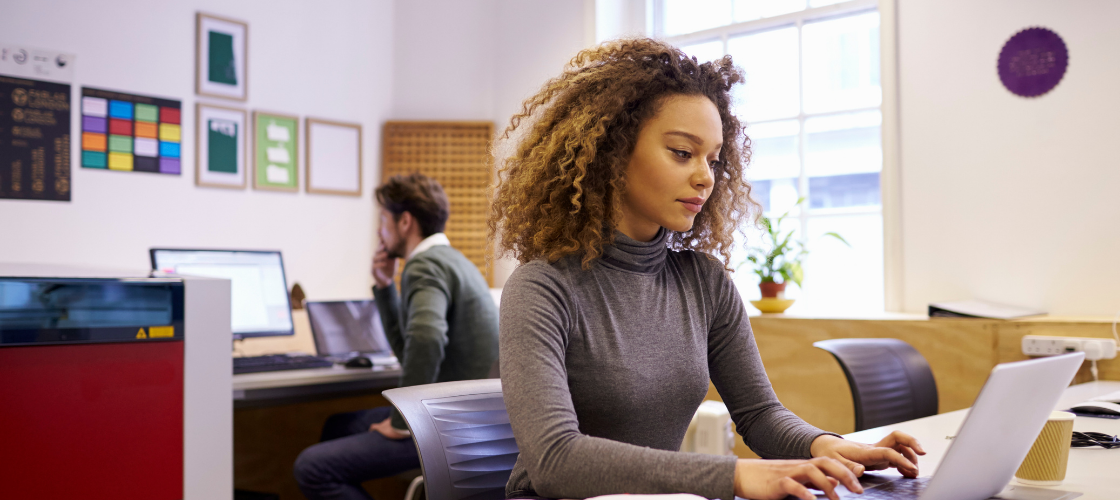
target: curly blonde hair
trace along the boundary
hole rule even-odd
[[[729,262],[735,234],[744,218],[756,219],[761,207],[750,197],[751,186],[743,176],[750,157],[750,142],[739,120],[731,113],[731,86],[744,80],[741,70],[733,66],[731,56],[702,64],[665,42],[648,39],[624,39],[583,50],[570,61],[561,75],[548,81],[537,94],[525,101],[502,137],[507,140],[517,131],[519,136],[511,154],[502,163],[492,194],[488,224],[490,240],[498,255],[512,255],[523,263],[542,258],[552,262],[570,254],[581,254],[585,269],[611,243],[621,216],[621,196],[626,188],[625,172],[642,125],[656,114],[665,98],[678,95],[703,95],[716,105],[721,119],[724,146],[712,175],[716,181],[711,194],[689,231],[670,234],[669,247],[675,250],[690,249],[721,256],[725,267]]]

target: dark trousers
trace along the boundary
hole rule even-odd
[[[390,416],[391,407],[380,407],[369,410],[331,415],[324,425],[320,443],[310,446],[301,453],[294,466],[294,473],[301,489],[309,500],[373,500],[360,485],[364,481],[390,476],[420,467],[418,455],[413,439],[391,440],[378,433],[369,431],[370,425],[384,420]]]

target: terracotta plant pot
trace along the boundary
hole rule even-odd
[[[763,298],[784,298],[784,294],[787,283],[763,282],[759,284],[760,291]]]

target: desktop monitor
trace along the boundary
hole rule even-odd
[[[149,250],[153,272],[229,279],[231,283],[231,328],[234,340],[248,337],[294,335],[292,316],[281,254],[277,251],[207,250],[193,249],[156,249]]]
[[[306,306],[318,355],[332,357],[347,357],[359,354],[388,353],[390,349],[379,315],[376,302],[369,300],[307,302]]]

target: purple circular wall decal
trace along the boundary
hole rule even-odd
[[[1068,52],[1065,44],[1059,35],[1049,29],[1038,27],[1033,27],[1018,32],[1007,41],[1001,50],[998,61],[998,74],[1004,86],[1014,94],[1024,97],[1037,97],[1050,91],[1062,80],[1068,64]]]

